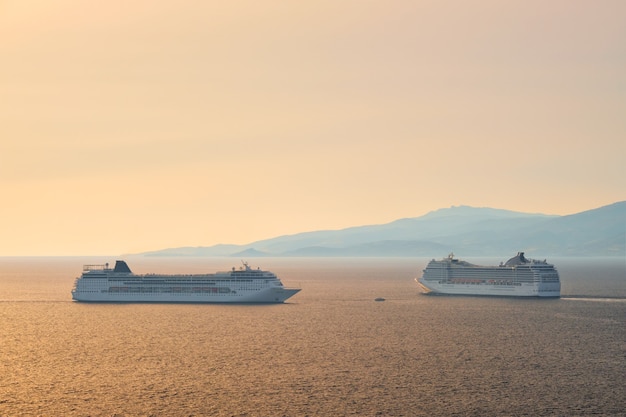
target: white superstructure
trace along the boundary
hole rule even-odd
[[[117,261],[113,270],[107,265],[85,265],[81,276],[76,279],[71,298],[77,301],[94,302],[154,302],[213,303],[282,303],[301,290],[296,288],[285,288],[279,278],[272,272],[250,268],[246,262],[240,269],[233,268],[229,271],[198,275],[134,274],[124,261]]]
[[[431,260],[423,272],[422,277],[416,280],[425,293],[466,295],[485,295],[508,296],[537,297],[560,297],[560,283],[559,274],[552,264],[542,261],[534,260],[525,258],[522,251],[515,256],[499,266],[482,266],[459,260],[454,258],[453,253],[441,260]]]

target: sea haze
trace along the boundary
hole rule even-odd
[[[626,267],[622,258],[579,259],[567,258],[552,259],[560,272],[563,286],[562,299],[524,299],[430,296],[420,295],[413,278],[420,274],[428,258],[262,258],[249,263],[276,272],[287,286],[300,286],[302,291],[282,305],[83,304],[71,301],[70,290],[83,264],[114,262],[114,258],[0,258],[0,321],[2,340],[0,359],[0,415],[42,415],[99,416],[128,415],[303,416],[355,415],[362,416],[533,416],[538,415],[625,416],[626,306]],[[212,272],[237,266],[232,258],[154,258],[134,257],[126,259],[134,272]]]

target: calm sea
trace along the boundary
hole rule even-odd
[[[289,259],[263,258],[250,260],[251,265],[275,271],[287,286],[300,286],[303,290],[283,305],[82,304],[71,301],[70,290],[84,263],[113,262],[114,258],[0,258],[0,416],[333,416],[626,416],[626,264],[624,259],[549,259],[560,269],[563,298],[549,300],[470,297],[432,297],[420,295],[413,280],[425,266],[428,259]],[[237,266],[237,259],[142,258],[126,258],[134,272],[212,272]],[[385,297],[385,302],[374,302],[375,297]]]

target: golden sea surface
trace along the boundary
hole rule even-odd
[[[428,296],[420,295],[413,278],[420,275],[428,259],[250,258],[249,264],[276,272],[286,286],[300,286],[302,291],[282,305],[88,304],[71,301],[70,289],[83,264],[113,262],[115,258],[0,258],[0,416],[563,416],[626,416],[626,270],[623,259],[551,259],[560,271],[563,287],[561,300]],[[211,272],[230,269],[239,260],[218,258],[131,258],[126,259],[134,272]]]

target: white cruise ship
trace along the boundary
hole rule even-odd
[[[116,261],[115,267],[111,269],[108,264],[102,265],[85,265],[81,276],[76,279],[72,294],[73,300],[88,302],[142,302],[223,303],[282,303],[301,290],[296,288],[285,288],[279,278],[272,272],[250,268],[246,262],[240,269],[233,268],[229,271],[198,275],[134,274],[124,261]]]
[[[522,251],[515,256],[499,266],[482,266],[455,259],[453,253],[441,260],[431,260],[423,272],[422,278],[416,279],[424,293],[437,294],[511,296],[522,297],[560,297],[560,281],[558,272],[553,265],[543,261],[534,260],[525,258]]]

